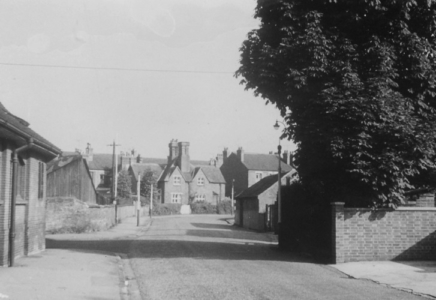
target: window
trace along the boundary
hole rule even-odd
[[[260,181],[262,179],[263,175],[263,173],[261,172],[256,172],[255,174],[256,182]]]
[[[182,193],[171,193],[171,203],[181,203],[182,201]]]
[[[196,194],[195,197],[195,201],[205,201],[206,199],[205,195],[203,194]]]
[[[17,173],[17,177],[16,188],[17,186],[16,192],[16,196],[19,201],[27,201],[27,186],[28,180],[27,167],[25,163],[24,159],[19,156],[18,155]]]
[[[179,176],[173,176],[173,185],[180,185],[181,183],[181,177]]]
[[[39,162],[38,179],[38,199],[43,199],[44,195],[44,190],[45,166],[43,162]]]
[[[198,177],[197,182],[198,185],[204,185],[204,178],[202,177]]]

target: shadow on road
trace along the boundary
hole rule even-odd
[[[131,258],[148,258],[152,259],[161,258],[187,258],[210,259],[233,260],[253,260],[276,261],[299,262],[316,262],[306,257],[285,251],[279,250],[276,245],[262,244],[251,242],[209,242],[186,240],[165,240],[159,239],[155,240],[151,239],[135,240],[131,239],[103,240],[79,240],[81,239],[69,240],[56,239],[46,238],[46,248],[63,249],[68,249],[76,251],[91,252],[112,252],[126,254]]]

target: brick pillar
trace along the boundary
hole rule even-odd
[[[332,208],[332,259],[335,264],[344,262],[343,244],[344,224],[344,202],[331,202]]]
[[[435,195],[432,193],[427,193],[419,196],[419,197],[416,201],[416,206],[419,207],[435,207]]]

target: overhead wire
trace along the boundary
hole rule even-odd
[[[109,67],[101,67],[79,66],[58,65],[38,64],[12,63],[0,62],[0,65],[10,66],[29,67],[55,68],[68,69],[81,69],[96,70],[119,71],[142,72],[148,72],[171,73],[187,73],[210,74],[234,74],[234,72],[222,71],[204,71],[188,70],[166,69],[158,69],[136,68]]]

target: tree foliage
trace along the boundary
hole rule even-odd
[[[150,169],[151,170],[147,170],[144,174],[141,174],[141,179],[140,194],[145,197],[148,198],[150,197],[151,189],[151,185],[153,185],[153,199],[157,199],[158,195],[158,191],[157,182],[159,176],[158,173]]]
[[[117,184],[117,192],[119,197],[125,198],[129,198],[131,194],[131,178],[127,171],[126,170],[122,170],[118,175]]]
[[[307,188],[320,194],[327,201],[349,201],[353,194],[357,194],[377,205],[395,205],[404,199],[404,191],[413,187],[413,178],[434,169],[436,109],[435,93],[436,63],[436,0],[258,0],[255,16],[261,20],[259,29],[251,31],[241,47],[241,65],[235,75],[243,78],[241,83],[255,94],[276,105],[281,112],[287,126],[283,135],[297,143],[295,161],[301,182]]]

